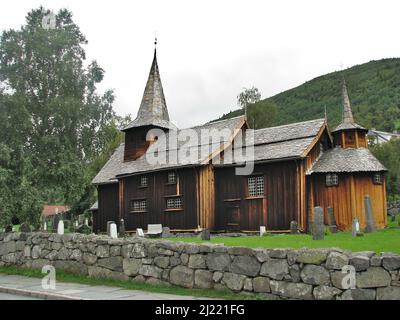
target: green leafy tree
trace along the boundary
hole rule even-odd
[[[0,210],[5,220],[14,215],[18,215],[25,219],[37,220],[41,204],[48,202],[60,202],[71,206],[82,200],[82,195],[87,194],[93,173],[91,169],[92,164],[103,151],[109,148],[110,136],[116,135],[114,125],[112,106],[115,94],[109,90],[102,94],[97,93],[96,86],[104,78],[104,70],[94,61],[87,63],[84,46],[88,41],[73,20],[71,11],[60,9],[55,16],[54,28],[43,28],[43,20],[50,12],[41,7],[29,12],[26,18],[26,24],[17,30],[8,30],[3,32],[0,39],[0,106],[1,110],[0,123],[0,148],[2,154],[0,160],[0,182],[7,185],[0,196],[7,200],[0,202]]]

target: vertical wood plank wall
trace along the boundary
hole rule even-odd
[[[106,232],[107,228],[107,221],[118,221],[119,211],[119,193],[118,182],[113,184],[101,185],[98,186],[98,205],[99,209],[94,218],[93,225],[93,231],[97,233],[100,232]]]
[[[144,174],[148,177],[148,187],[140,187],[140,175],[137,175],[124,178],[123,205],[123,217],[125,221],[125,226],[128,231],[133,231],[137,228],[142,228],[146,230],[148,224],[160,224],[173,230],[194,229],[198,227],[197,213],[196,172],[194,168],[184,168],[175,171],[177,175],[177,183],[172,184],[168,184],[167,177],[169,171],[163,171]],[[180,195],[183,201],[182,210],[166,210],[166,199],[170,196],[175,196]],[[135,200],[147,200],[147,208],[146,212],[132,212],[130,205],[130,201]]]
[[[215,229],[215,191],[214,170],[211,164],[204,166],[200,167],[198,171],[199,177],[198,179],[199,183],[198,191],[199,195],[199,205],[200,225],[202,228]]]
[[[386,210],[385,183],[381,184],[373,184],[373,173],[356,173],[351,175],[347,174],[339,174],[339,186],[325,187],[325,174],[315,174],[311,177],[314,185],[313,191],[314,197],[314,205],[324,207],[325,223],[327,223],[327,207],[333,208],[337,224],[340,230],[351,230],[352,219],[356,217],[359,219],[361,227],[365,228],[364,197],[367,193],[371,199],[376,225],[381,228],[386,225]]]
[[[216,203],[215,212],[216,216],[215,221],[215,226],[217,230],[227,230],[229,208],[234,203],[240,207],[240,229],[247,231],[255,231],[259,230],[260,225],[266,225],[267,230],[289,230],[291,221],[296,220],[300,216],[304,214],[305,206],[305,200],[300,199],[305,196],[305,187],[302,195],[299,195],[301,185],[305,184],[305,180],[298,176],[301,170],[297,161],[285,161],[285,162],[262,164],[256,164],[254,171],[254,175],[264,175],[264,183],[265,197],[251,198],[247,196],[247,176],[243,176],[235,175],[235,168],[217,168],[215,172],[215,191]]]

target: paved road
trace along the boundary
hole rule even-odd
[[[24,296],[12,294],[2,293],[0,291],[0,300],[42,300],[38,298]]]
[[[92,300],[198,300],[203,299],[198,297],[177,295],[134,290],[128,290],[116,287],[100,286],[95,286],[71,283],[57,282],[55,290],[43,289],[41,285],[41,279],[21,276],[0,274],[0,293],[5,294],[6,292],[9,296],[13,296],[19,292],[23,292],[33,297],[44,299],[69,299]],[[3,296],[7,299],[7,294]],[[0,296],[0,300],[4,297]]]

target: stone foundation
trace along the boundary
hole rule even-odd
[[[244,247],[230,247],[212,244],[197,244],[137,238],[121,239],[112,239],[102,236],[75,234],[60,235],[45,233],[0,233],[0,265],[12,265],[40,269],[45,265],[54,265],[56,269],[93,277],[103,277],[129,281],[137,281],[152,284],[175,285],[188,288],[199,288],[219,290],[227,289],[237,292],[250,292],[279,298],[300,299],[337,299],[354,300],[365,299],[370,300],[393,299],[400,300],[400,256],[388,253],[377,255],[372,252],[360,252],[354,253],[337,249],[252,249]],[[342,279],[347,275],[341,271],[344,266],[355,271],[355,289],[347,289],[347,282]]]

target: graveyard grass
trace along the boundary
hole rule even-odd
[[[377,253],[386,252],[392,252],[400,254],[400,215],[398,215],[395,222],[390,222],[387,228],[371,233],[366,233],[361,237],[352,237],[351,232],[339,232],[335,234],[325,234],[324,240],[313,240],[311,235],[305,234],[292,235],[290,234],[269,234],[265,236],[233,237],[212,237],[210,241],[203,241],[198,238],[171,238],[168,240],[201,243],[208,243],[223,244],[229,246],[242,246],[254,248],[291,248],[295,249],[302,248],[340,248],[346,250],[350,250],[354,252],[359,251],[373,251]]]
[[[264,295],[234,293],[228,290],[221,290],[221,291],[205,289],[189,289],[175,286],[155,285],[131,281],[117,280],[106,278],[95,278],[74,274],[59,270],[57,270],[56,277],[57,281],[71,283],[84,284],[94,286],[104,286],[117,287],[129,290],[138,290],[152,292],[186,296],[190,296],[219,299],[240,300],[270,300],[271,297]],[[0,266],[0,274],[18,275],[37,278],[43,278],[44,274],[39,270],[30,269],[22,267],[10,266]]]

